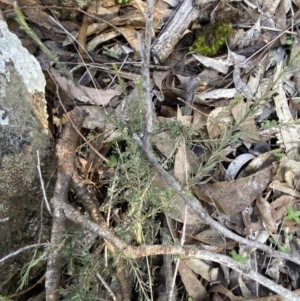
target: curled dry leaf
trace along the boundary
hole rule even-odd
[[[245,102],[241,101],[231,109],[231,112],[234,118],[236,124],[238,124],[241,132],[240,137],[240,139],[246,142],[255,143],[262,141],[262,137],[257,134],[257,129],[255,124],[254,117],[250,116],[247,116],[248,111],[250,108]]]
[[[216,250],[220,250],[234,247],[236,244],[236,242],[226,238],[219,233],[218,231],[211,229],[207,229],[198,234],[194,236],[195,239],[200,241],[203,242],[202,247],[204,247],[204,243],[206,245],[210,245],[217,248],[216,249]]]
[[[300,198],[300,193],[293,188],[289,187],[286,183],[281,183],[280,181],[276,180],[275,180],[270,183],[269,187],[275,190],[277,190],[283,193],[290,195],[294,197]]]
[[[195,258],[188,258],[190,259],[186,259],[185,262],[194,272],[198,274],[203,278],[209,282],[212,282],[217,280],[216,276],[218,273],[219,268],[213,268],[212,265],[210,265],[207,263],[199,259]]]
[[[272,167],[268,167],[248,177],[235,180],[222,182],[213,184],[208,183],[194,187],[195,189],[199,190],[200,194],[206,195],[217,208],[227,214],[232,215],[237,214],[241,212],[257,198],[265,189],[271,180],[272,178]]]
[[[105,106],[110,102],[112,98],[121,94],[121,92],[119,91],[108,89],[110,90],[103,90],[97,89],[81,86],[76,86],[75,83],[60,75],[58,71],[53,68],[50,68],[50,72],[62,90],[63,89],[71,98],[75,98],[80,101],[84,103],[89,103],[98,105]]]
[[[190,165],[187,159],[186,148],[186,147],[185,143],[181,143],[179,147],[175,156],[174,171],[174,176],[178,179],[181,184],[186,185],[191,169]]]
[[[155,145],[160,152],[166,157],[164,158],[169,158],[174,155],[175,146],[174,143],[167,132],[161,132],[156,135],[159,141]],[[192,173],[196,174],[198,170],[201,163],[201,159],[198,157],[196,155],[191,149],[187,148],[186,149],[186,158],[191,169]]]
[[[202,55],[194,54],[193,55],[194,59],[195,58],[202,64],[208,68],[211,68],[221,73],[226,74],[227,74],[229,65],[225,62],[224,61],[211,58]]]
[[[282,149],[278,148],[278,149],[273,150],[262,154],[252,160],[242,173],[244,177],[256,173],[256,172],[265,168],[268,166],[269,166],[274,162],[278,160],[278,157],[274,154],[283,152],[282,151]]]
[[[210,290],[211,293],[219,293],[225,296],[231,301],[245,301],[245,299],[244,298],[235,296],[233,293],[224,286],[220,284],[218,285],[212,286]]]
[[[276,73],[275,78],[278,78],[276,86],[274,89],[276,89],[277,93],[274,97],[275,106],[277,115],[280,123],[288,124],[293,122],[293,117],[291,113],[289,108],[287,99],[282,80],[280,77],[282,70],[282,65],[279,65]],[[282,126],[280,129],[281,136],[286,150],[287,157],[294,160],[298,161],[300,160],[300,156],[297,150],[298,144],[300,139],[299,130],[299,124],[295,124],[291,126]]]
[[[258,214],[262,222],[262,223],[268,232],[275,233],[276,233],[277,229],[276,223],[273,219],[272,212],[271,204],[264,198],[262,196],[258,196],[256,203],[257,214]]]
[[[165,215],[166,214],[175,220],[181,222],[182,224],[185,218],[184,216],[185,208],[185,202],[180,198],[178,194],[175,193],[172,197],[167,199],[163,197],[160,198],[161,203],[167,204],[171,202],[170,206],[166,209],[164,211]],[[188,225],[198,225],[202,222],[197,214],[188,206],[187,207],[187,216],[186,220]],[[158,190],[168,189],[169,187],[168,183],[166,181],[161,175],[157,174],[153,181],[152,182],[153,187]]]
[[[299,186],[300,176],[300,162],[293,160],[289,159],[285,156],[284,155],[281,159],[277,174],[277,179],[281,182],[286,182],[286,183],[289,187],[294,188],[297,190],[300,190],[300,184]]]
[[[216,89],[212,91],[203,93],[196,93],[194,102],[196,103],[200,103],[200,104],[204,101],[206,101],[212,99],[229,99],[234,98],[237,91],[235,88],[231,88],[233,89]]]
[[[226,107],[219,107],[211,111],[211,112],[208,117],[207,124],[207,130],[210,138],[213,139],[218,137],[226,131],[227,126],[232,124],[233,119],[231,115],[228,111]]]
[[[181,278],[186,290],[187,290],[189,297],[191,297],[193,301],[203,301],[207,300],[208,296],[207,292],[205,288],[202,283],[198,280],[197,276],[194,273],[184,261],[180,260],[178,268]]]

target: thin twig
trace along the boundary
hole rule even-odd
[[[186,248],[179,245],[153,245],[133,246],[129,245],[109,230],[106,229],[89,220],[84,216],[82,215],[69,204],[63,204],[63,209],[66,217],[82,227],[113,243],[118,249],[122,250],[124,255],[132,259],[135,259],[148,256],[168,254],[181,256],[185,258],[196,258],[216,262],[226,266],[253,279],[271,290],[285,297],[291,301],[299,301],[299,297],[289,290],[279,285],[254,271],[246,264],[240,263],[227,256],[195,248]]]
[[[153,154],[152,149],[144,150],[148,159],[154,167],[165,179],[173,190],[177,192],[182,199],[195,211],[202,220],[209,224],[212,228],[216,230],[226,237],[236,241],[240,243],[245,247],[247,246],[255,249],[257,248],[275,257],[289,260],[300,265],[300,256],[292,256],[289,254],[277,251],[268,246],[263,244],[256,241],[251,241],[240,236],[234,233],[226,228],[218,222],[213,219],[205,210],[197,198],[193,197],[191,194],[187,194],[182,188],[180,184],[166,171],[162,167],[156,159]],[[139,137],[135,133],[133,138],[134,138],[143,149],[143,143]]]
[[[42,193],[43,191],[43,196],[46,206],[47,209],[51,216],[52,216],[52,212],[49,204],[45,190],[44,183],[42,176],[42,174],[40,166],[40,161],[39,150],[37,150],[37,162],[38,160],[37,167],[39,176],[41,185]]]
[[[141,57],[143,65],[142,64],[143,84],[143,88],[145,100],[146,113],[145,120],[145,128],[143,142],[147,149],[150,145],[150,136],[152,132],[153,121],[152,118],[152,101],[150,91],[151,93],[150,86],[151,88],[150,81],[150,77],[149,66],[150,58],[151,38],[152,34],[153,14],[153,0],[147,0],[146,24],[145,37],[144,49],[141,45],[141,38],[139,34],[138,37],[140,47]]]
[[[20,250],[15,251],[8,255],[7,255],[0,259],[0,264],[9,259],[29,249],[35,248],[37,247],[46,246],[49,244],[47,243],[39,243],[37,244],[29,245],[19,249]]]
[[[116,296],[108,284],[105,280],[100,274],[101,273],[96,272],[98,273],[96,274],[98,279],[99,279],[107,291],[111,298],[115,301],[117,301],[118,300]]]

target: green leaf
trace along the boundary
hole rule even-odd
[[[289,39],[287,40],[286,41],[286,45],[290,45],[289,46],[293,44],[293,40]]]
[[[277,158],[281,158],[285,155],[281,152],[274,152],[273,155]]]
[[[132,1],[130,0],[117,0],[116,3],[121,4],[126,4]]]
[[[232,258],[238,262],[245,263],[247,261],[247,257],[243,257],[243,256],[239,254],[233,249],[233,250],[228,253],[232,256]]]
[[[290,250],[286,247],[282,246],[278,246],[278,248],[281,252],[289,254],[290,252]]]
[[[111,168],[117,165],[118,161],[117,162],[117,157],[115,155],[111,155],[109,158],[109,159],[107,163],[107,167]]]
[[[287,211],[287,215],[285,216],[284,220],[293,220],[298,223],[300,224],[300,211],[294,211],[292,207],[291,206],[287,206],[286,211]]]
[[[270,243],[275,244],[276,244],[276,242],[274,238],[270,236],[268,240],[269,240]]]

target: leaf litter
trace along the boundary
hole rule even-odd
[[[197,19],[192,18],[182,25],[188,32],[178,34],[165,26],[177,14],[180,4],[176,2],[168,3],[160,0],[155,4],[153,29],[154,41],[151,66],[153,104],[155,108],[154,119],[156,130],[151,138],[156,154],[164,168],[198,199],[210,215],[229,229],[251,240],[258,241],[293,255],[299,252],[300,165],[299,144],[299,66],[298,23],[299,1],[213,1],[201,2]],[[67,20],[62,13],[59,27],[42,7],[24,10],[32,27],[45,42],[55,41],[55,54],[73,75],[74,81],[68,79],[28,41],[23,45],[40,59],[41,63],[52,78],[52,85],[48,84],[50,121],[53,135],[60,130],[65,115],[61,103],[70,111],[74,106],[90,105],[83,129],[87,139],[110,161],[111,167],[98,159],[89,147],[81,147],[78,152],[81,165],[81,176],[96,188],[102,213],[106,217],[111,214],[111,227],[119,231],[126,223],[132,223],[137,209],[129,201],[133,187],[124,185],[113,191],[112,186],[124,162],[117,163],[116,153],[120,159],[127,146],[117,143],[119,149],[113,149],[114,143],[124,136],[124,129],[134,124],[138,132],[143,125],[145,111],[142,105],[139,78],[142,66],[137,31],[144,40],[146,2],[133,1],[123,5],[104,1],[102,6],[91,4],[85,15],[81,9],[68,8],[77,14],[76,18]],[[166,194],[157,196],[159,205],[153,221],[158,225],[167,215],[172,221],[173,240],[185,237],[187,245],[231,256],[238,262],[245,261],[253,269],[300,295],[299,268],[292,268],[291,262],[272,257],[259,250],[252,250],[226,238],[208,225],[171,189],[163,178],[152,170],[154,177],[149,183],[156,193],[166,190]],[[174,286],[178,297],[188,300],[286,300],[282,295],[269,296],[271,288],[267,289],[243,274],[239,274],[219,263],[189,258],[179,258],[178,273]],[[213,57],[191,52],[190,47],[196,38],[204,34],[208,27],[220,15],[219,21],[232,26],[232,34],[222,42],[222,46]],[[159,277],[150,288],[157,301],[167,297],[164,277]],[[127,239],[133,243],[140,243],[145,224],[139,223],[135,230],[129,231]],[[148,244],[158,243],[165,234],[157,229]],[[156,43],[158,37],[173,47],[167,56],[162,46]],[[0,1],[4,8],[2,13],[9,18],[11,1]],[[161,258],[154,258],[152,269],[156,263],[161,274],[166,267]],[[149,212],[152,204],[139,200],[144,212]],[[21,37],[21,33],[9,22],[10,29]],[[228,17],[233,10],[239,14],[232,19]],[[143,293],[138,299],[149,299],[148,293]],[[192,79],[196,79],[196,85],[188,85]],[[77,38],[80,44],[77,52]],[[117,200],[122,200],[122,207]]]

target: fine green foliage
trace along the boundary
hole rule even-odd
[[[109,158],[109,159],[107,163],[107,167],[111,168],[116,166],[117,164],[117,157],[115,155],[111,155]]]
[[[120,5],[129,3],[132,1],[130,0],[116,0],[116,3],[120,4]]]
[[[48,58],[54,62],[60,71],[64,73],[65,76],[69,79],[73,81],[71,74],[66,68],[59,60],[59,59],[53,52],[48,49],[36,34],[28,25],[22,12],[18,6],[16,1],[15,3],[14,1],[14,9],[16,16],[16,20],[19,24],[21,28],[25,31],[28,36],[32,38],[32,39],[41,49],[48,57]]]
[[[300,223],[300,211],[294,211],[292,207],[291,206],[287,206],[286,211],[287,211],[287,215],[285,216],[284,220],[293,220],[298,223]]]
[[[268,240],[269,240],[269,242],[275,245],[277,245],[279,251],[280,249],[280,251],[288,254],[290,253],[290,249],[287,247],[278,243],[279,242],[276,242],[274,238],[270,236]],[[290,237],[291,237],[289,234],[288,239],[290,242]],[[292,233],[291,235],[293,236]]]
[[[247,257],[243,257],[243,256],[237,253],[235,249],[233,249],[233,250],[229,252],[229,253],[235,261],[242,263],[245,263],[247,261]]]
[[[99,206],[114,234],[130,244],[138,245],[149,244],[156,244],[163,235],[167,236],[161,226],[161,218],[164,214],[172,216],[178,215],[173,208],[174,192],[166,185],[158,186],[157,181],[162,182],[158,175],[145,156],[144,152],[132,138],[133,134],[143,135],[145,124],[145,98],[142,91],[142,82],[138,78],[133,85],[137,92],[135,96],[127,95],[125,81],[121,78],[117,66],[113,64],[118,82],[124,94],[124,116],[120,116],[115,112],[109,112],[107,117],[117,130],[119,135],[111,144],[111,148],[105,168],[110,170],[95,184],[104,187]],[[155,280],[151,272],[156,264],[154,258],[144,258],[140,260],[131,260],[122,257],[122,252],[113,255],[108,252],[107,261],[108,267],[105,266],[103,251],[99,246],[104,242],[100,239],[90,247],[84,247],[80,251],[80,238],[77,229],[65,234],[65,243],[60,252],[65,263],[63,275],[66,284],[61,291],[66,300],[79,301],[98,300],[98,291],[97,272],[103,272],[106,280],[111,283],[116,281],[115,263],[120,257],[124,262],[124,270],[129,271],[128,276],[133,283],[134,288],[139,295],[139,300],[153,300],[152,295],[153,284]],[[164,123],[155,122],[151,141],[154,145],[167,142],[157,137],[159,132],[165,132],[174,147],[174,151],[167,159],[157,151],[155,155],[160,164],[172,174],[174,168],[175,156],[181,141],[185,141],[187,148],[191,149],[198,146],[203,152],[198,169],[192,174],[187,186],[197,184],[203,177],[210,176],[226,152],[226,148],[240,139],[247,130],[247,122],[254,119],[255,115],[265,104],[268,100],[267,95],[272,89],[272,82],[270,88],[261,98],[247,103],[239,118],[226,125],[221,135],[213,139],[203,138],[196,129],[189,127],[180,120],[174,120]],[[227,37],[232,34],[232,27],[229,23],[214,22],[210,30],[202,33],[191,47],[192,51],[210,56],[215,55],[225,43]],[[23,28],[44,51],[43,46],[27,25],[23,16],[18,8],[16,8],[17,19]],[[217,119],[228,114],[243,101],[243,96],[239,94],[228,106]],[[293,219],[300,224],[300,211],[293,211],[292,207],[287,207],[287,215],[284,220]],[[238,262],[245,263],[248,259],[239,254],[234,249],[228,253]],[[86,143],[77,149],[78,155],[87,157],[89,149]],[[99,137],[99,133],[91,131],[87,138],[89,142],[96,142]],[[261,124],[262,127],[270,127],[278,123],[275,119]],[[60,69],[65,70],[56,57],[49,53],[49,57],[55,62]],[[286,247],[281,246],[277,248],[283,252],[290,252]],[[170,244],[174,241],[168,236],[165,240]],[[25,273],[23,278],[24,284],[29,277]],[[191,192],[187,190],[185,195],[189,196]],[[121,5],[127,0],[119,0]],[[175,254],[172,258],[180,258]],[[188,301],[194,300],[189,296]],[[280,158],[281,153],[276,154]],[[37,263],[32,261],[31,265]]]
[[[282,252],[288,254],[290,253],[290,249],[286,248],[288,247],[282,246],[278,246],[278,249]]]
[[[232,25],[228,23],[218,22],[214,22],[208,30],[203,30],[200,34],[196,39],[193,44],[190,48],[190,51],[194,51],[195,53],[202,54],[206,56],[211,56],[216,55],[220,48],[224,46],[226,42],[226,38],[230,36],[233,32]]]
[[[66,300],[79,301],[91,301],[97,299],[97,290],[95,289],[98,285],[96,275],[97,271],[103,270],[104,265],[102,257],[90,253],[81,246],[80,241],[80,231],[69,232],[64,235],[65,241],[63,248],[59,251],[66,264],[65,265],[63,273],[66,279],[71,278],[67,285],[62,289],[60,291]]]
[[[272,127],[277,125],[277,121],[275,120],[266,120],[266,121],[261,123],[261,127],[263,128],[267,128]]]
[[[3,297],[0,293],[0,301],[9,301],[12,300],[5,297]]]

